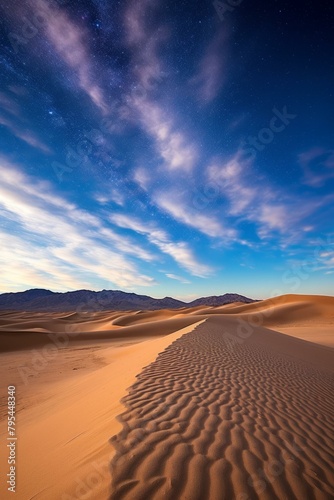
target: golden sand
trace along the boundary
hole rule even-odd
[[[142,499],[235,500],[270,499],[334,499],[334,349],[334,297],[289,295],[247,305],[235,304],[223,307],[157,311],[105,312],[88,315],[73,313],[0,313],[1,373],[0,469],[7,472],[6,425],[7,385],[16,385],[17,401],[17,499]],[[2,480],[0,494],[1,499],[14,498]]]

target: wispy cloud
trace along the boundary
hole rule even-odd
[[[205,103],[211,102],[218,94],[222,87],[226,77],[226,58],[228,35],[226,29],[220,28],[208,45],[202,58],[199,63],[197,73],[190,79],[190,84],[195,87],[200,102]]]
[[[143,167],[138,167],[140,168],[136,168],[133,175],[133,180],[144,190],[147,192],[151,177],[150,174],[147,169]]]
[[[219,195],[223,200],[227,200],[229,205],[227,211],[228,215],[256,224],[259,237],[264,239],[276,232],[286,236],[295,232],[294,228],[308,215],[316,209],[318,203],[311,203],[303,208],[296,209],[298,201],[286,193],[282,193],[280,189],[272,186],[263,178],[254,180],[251,163],[242,159],[238,152],[232,159],[226,162],[222,161],[216,161],[207,170],[208,179],[219,187]]]
[[[75,205],[53,194],[48,183],[39,182],[17,170],[14,166],[2,161],[0,165],[0,171],[2,179],[0,203],[1,215],[5,228],[9,225],[10,229],[5,229],[3,236],[8,241],[15,238],[15,245],[0,249],[0,258],[4,267],[21,269],[23,261],[32,263],[32,268],[36,281],[28,283],[32,286],[41,286],[37,278],[42,274],[51,284],[56,283],[59,289],[67,289],[72,282],[72,288],[76,288],[79,283],[88,283],[97,279],[105,284],[115,285],[131,289],[135,286],[146,286],[155,284],[154,279],[140,272],[136,264],[127,256],[148,261],[155,260],[153,254],[137,245],[132,239],[120,235],[106,225],[97,217],[80,209]],[[13,277],[13,284],[17,281]]]
[[[198,161],[199,155],[197,147],[189,138],[171,109],[167,110],[165,105],[157,97],[153,99],[152,94],[164,79],[167,73],[165,66],[159,56],[160,45],[168,39],[168,29],[160,25],[154,30],[147,25],[148,15],[153,16],[160,3],[149,0],[142,2],[131,2],[125,14],[126,36],[126,42],[131,51],[131,65],[133,74],[139,86],[139,92],[133,92],[129,102],[135,110],[140,124],[148,135],[153,139],[156,150],[168,171],[175,171],[179,170],[188,172],[192,170]]]
[[[230,215],[239,215],[245,213],[246,211],[259,195],[256,187],[251,185],[246,179],[247,173],[246,173],[249,168],[249,164],[242,163],[236,154],[236,156],[226,163],[222,162],[214,162],[207,170],[209,180],[217,184],[221,190],[221,194],[228,198],[230,203],[229,212]]]
[[[88,46],[87,47],[88,34],[85,30],[74,23],[69,17],[64,10],[52,7],[49,2],[42,0],[36,0],[34,9],[42,15],[46,24],[46,34],[61,58],[76,75],[79,87],[84,91],[103,114],[107,114],[109,110],[102,89],[97,81],[96,74]]]
[[[21,113],[20,108],[20,107],[16,101],[9,95],[3,92],[0,92],[0,107],[12,115],[19,117]]]
[[[131,216],[120,214],[111,215],[111,221],[118,226],[129,229],[138,233],[146,236],[149,242],[159,248],[160,251],[172,257],[179,266],[185,269],[194,276],[205,277],[213,271],[210,267],[198,262],[188,244],[184,242],[176,242],[172,241],[167,233],[154,225],[145,223]]]
[[[184,278],[174,274],[168,273],[167,272],[166,276],[171,279],[174,280],[178,281],[184,284],[189,284],[190,282],[191,281],[187,280]]]
[[[196,229],[202,233],[215,238],[224,238],[228,240],[238,237],[235,229],[229,227],[225,227],[221,221],[217,220],[215,216],[211,215],[206,215],[193,208],[190,203],[185,202],[181,193],[174,190],[173,192],[157,193],[154,198],[156,203],[160,208],[168,213],[178,221],[188,226]]]
[[[303,171],[304,179],[304,183],[309,186],[316,188],[322,187],[329,180],[334,178],[334,150],[327,150],[323,148],[313,148],[299,155],[298,159]]]
[[[188,140],[184,132],[181,132],[175,124],[175,119],[171,116],[158,104],[142,98],[134,98],[133,103],[139,114],[140,121],[149,135],[154,139],[156,149],[163,161],[167,169],[171,171],[175,171],[179,170],[188,172],[193,170],[197,163],[199,158],[199,153],[195,144]]]
[[[111,202],[115,203],[120,206],[124,206],[125,200],[124,194],[119,190],[114,188],[110,188],[106,194],[103,193],[99,193],[95,195],[95,197],[96,201],[102,205],[106,205],[110,203]]]
[[[0,125],[4,126],[17,138],[23,141],[27,144],[44,152],[45,153],[51,153],[50,148],[45,144],[30,130],[24,130],[23,127],[16,124],[10,119],[0,114]]]
[[[320,252],[319,257],[319,263],[322,269],[327,269],[327,274],[331,274],[334,270],[334,249],[329,249],[326,251]],[[332,246],[333,248],[333,243]]]
[[[134,1],[130,2],[125,12],[125,17],[126,39],[127,45],[131,48],[133,61],[132,66],[133,73],[144,89],[148,90],[154,87],[157,81],[159,81],[165,71],[164,66],[158,56],[158,52],[161,44],[167,40],[169,36],[169,30],[165,27],[160,26],[156,28],[152,28],[148,22],[148,16],[154,16],[160,5],[160,1],[144,0],[140,2]]]
[[[26,235],[24,242],[21,235],[10,234],[2,230],[0,234],[2,245],[0,252],[0,259],[2,270],[0,291],[3,292],[19,290],[27,288],[37,287],[41,287],[58,290],[72,290],[86,288],[90,286],[89,281],[81,277],[79,272],[75,272],[74,268],[71,266],[56,260],[47,248],[40,247]]]
[[[7,128],[15,137],[23,141],[30,146],[48,154],[51,153],[51,148],[42,141],[32,129],[32,126],[25,117],[17,97],[14,100],[12,92],[0,92],[0,124]],[[19,97],[22,97],[22,94],[18,94]]]

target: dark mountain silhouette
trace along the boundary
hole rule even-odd
[[[218,296],[213,296],[198,298],[187,305],[193,307],[198,306],[219,306],[236,302],[251,303],[257,301],[238,294],[226,293],[226,294]]]
[[[103,290],[98,292],[87,290],[81,290],[70,292],[58,293],[42,289],[33,289],[22,292],[17,292],[0,294],[0,310],[43,311],[71,311],[75,310],[86,311],[121,310],[135,310],[139,309],[150,310],[165,309],[199,306],[214,306],[227,304],[233,302],[241,302],[248,303],[253,302],[253,300],[237,294],[227,294],[220,296],[205,297],[197,299],[189,303],[177,300],[171,297],[166,297],[162,299],[156,299],[149,296],[115,290]]]

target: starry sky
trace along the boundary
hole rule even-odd
[[[334,294],[334,176],[333,37],[334,8],[330,3],[248,0],[233,1],[109,0],[0,0],[0,58],[1,66],[0,107],[0,293],[43,287],[54,291],[118,289],[159,297],[170,296],[187,300],[200,296],[235,292],[259,299],[284,293]]]

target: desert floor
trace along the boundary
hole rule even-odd
[[[0,498],[24,500],[122,499],[135,500],[165,499],[212,500],[322,500],[334,498],[334,297],[288,295],[247,305],[239,304],[217,307],[157,311],[103,312],[93,314],[0,312],[1,377],[0,382]],[[7,440],[7,385],[16,385],[16,494],[8,492],[5,477],[9,470]]]

